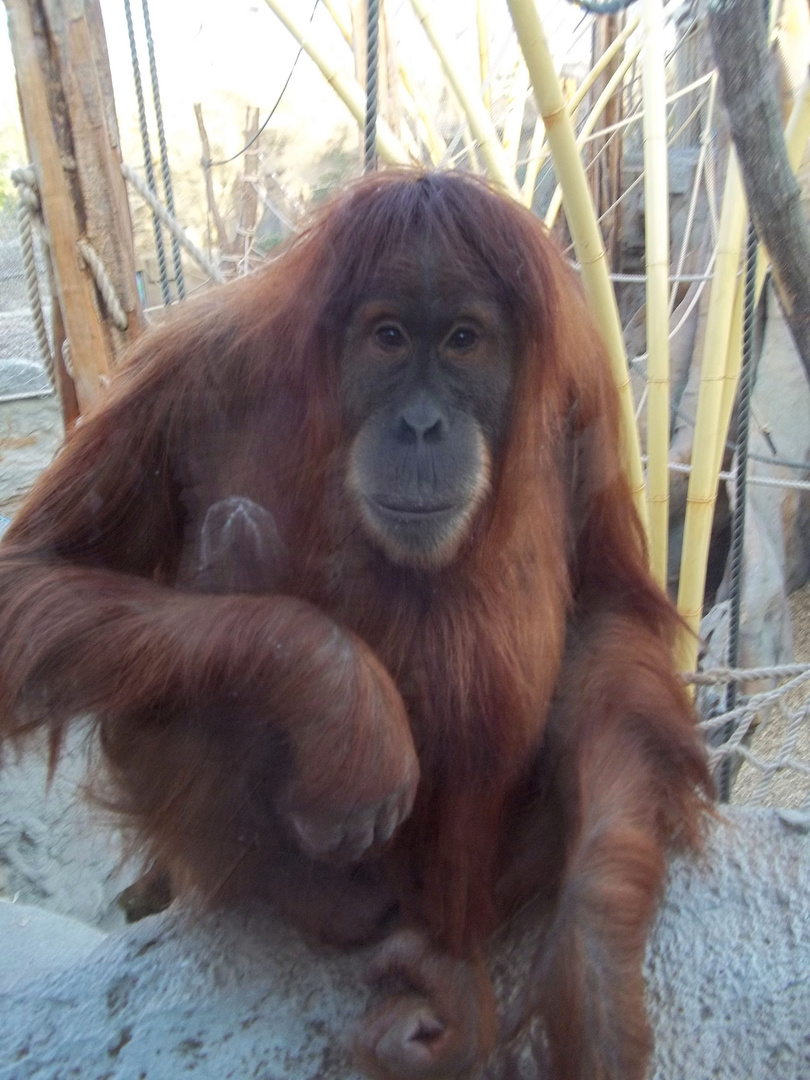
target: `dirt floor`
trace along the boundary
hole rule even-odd
[[[732,802],[785,807],[800,807],[810,799],[810,686],[806,685],[786,696],[783,709],[774,707],[760,725],[752,741],[751,750],[763,759],[772,760],[782,755],[790,761],[801,763],[808,771],[804,773],[787,763],[784,768],[764,781],[760,771],[746,764],[740,770],[732,791]],[[799,663],[810,663],[810,581],[789,597],[794,643],[794,662]],[[791,717],[803,717],[791,724]]]
[[[10,402],[0,402],[0,515],[11,518],[38,475],[53,458],[61,445],[63,432],[60,409],[54,396]]]

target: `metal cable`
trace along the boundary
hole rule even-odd
[[[728,645],[728,665],[732,668],[737,667],[739,656],[744,564],[744,542],[746,511],[746,486],[750,422],[754,367],[754,329],[756,298],[757,237],[753,223],[749,221],[746,248],[746,265],[741,373],[738,390],[736,460],[734,489],[735,495],[732,521],[730,555],[730,607]],[[725,759],[719,777],[719,797],[722,802],[729,801],[731,784],[731,760]],[[731,682],[726,691],[725,712],[734,711],[737,701],[737,684]],[[724,729],[724,743],[733,736],[734,725],[731,721]]]
[[[366,172],[374,170],[376,166],[376,136],[378,105],[378,50],[379,28],[379,0],[368,0],[367,7],[366,91],[366,108],[364,158],[364,168]]]
[[[142,5],[155,113],[158,133],[161,169],[166,207],[172,217],[176,217],[173,195],[173,190],[168,155],[155,54],[149,11],[148,0],[142,0]],[[183,300],[186,294],[180,247],[176,238],[172,236],[171,244],[173,266],[178,297]]]
[[[147,184],[152,194],[157,198],[157,192],[154,174],[144,98],[133,23],[130,0],[124,0],[124,4],[127,24],[137,102]],[[158,216],[153,213],[153,225],[161,291],[164,306],[170,305],[172,301],[161,225]]]

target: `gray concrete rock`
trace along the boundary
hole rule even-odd
[[[88,953],[105,939],[104,933],[79,921],[28,905],[0,899],[0,939],[2,962],[0,969],[0,993],[9,991],[16,982],[27,982],[44,975],[53,975],[82,961]]]
[[[122,866],[122,837],[117,823],[83,798],[85,778],[95,743],[78,723],[71,729],[57,770],[49,785],[44,740],[34,740],[18,759],[13,750],[3,746],[3,767],[0,771],[0,899],[12,899],[108,930],[124,924],[123,914],[114,902],[117,894],[137,876],[139,865]]]
[[[168,1080],[187,1075],[203,1080],[254,1077],[273,1080],[348,1080],[355,1077],[346,1051],[350,1029],[364,1009],[367,993],[360,977],[367,953],[344,954],[308,943],[279,922],[267,909],[254,905],[226,914],[196,916],[177,907],[100,940],[86,939],[84,955],[77,959],[75,925],[65,919],[65,940],[74,950],[70,963],[57,970],[38,970],[17,953],[17,973],[0,993],[0,1080]],[[665,901],[651,939],[647,963],[650,1009],[656,1031],[655,1080],[760,1080],[805,1080],[810,1074],[810,838],[774,811],[733,810],[722,823],[711,826],[705,857],[675,861]],[[501,1001],[511,993],[534,944],[532,932],[515,930],[492,957]],[[530,1056],[514,1051],[500,1054],[486,1074],[492,1080],[503,1078],[508,1061],[512,1078],[543,1077]],[[14,934],[30,930],[32,956],[41,950],[41,925],[24,914]],[[0,923],[0,957],[7,931]],[[48,947],[58,952],[57,937]]]

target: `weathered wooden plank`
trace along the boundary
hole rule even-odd
[[[42,0],[50,37],[55,52],[70,125],[80,205],[77,209],[84,236],[101,258],[129,320],[129,327],[123,335],[106,317],[104,328],[111,336],[112,355],[116,356],[140,328],[143,317],[136,287],[132,225],[125,183],[121,171],[120,143],[101,13],[95,0]]]
[[[59,302],[70,347],[71,366],[80,408],[84,412],[100,398],[110,369],[111,352],[102,330],[93,295],[94,286],[76,246],[80,236],[79,225],[49,107],[49,92],[39,60],[32,21],[32,13],[27,0],[5,0],[24,126],[29,149],[37,176],[44,219],[48,231]]]

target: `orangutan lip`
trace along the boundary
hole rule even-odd
[[[422,507],[411,505],[393,506],[374,499],[370,501],[374,509],[385,516],[401,520],[416,520],[439,516],[450,512],[455,508],[450,504],[444,504],[436,506]]]

